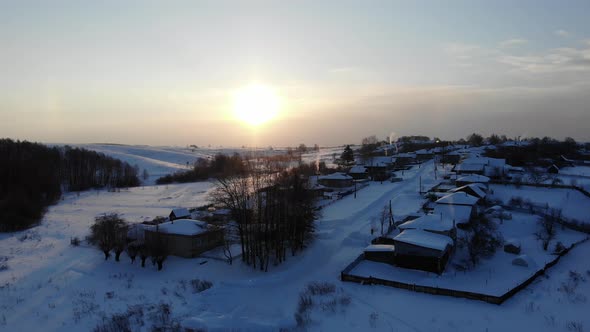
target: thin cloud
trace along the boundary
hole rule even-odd
[[[511,39],[510,39],[500,42],[499,46],[502,48],[506,48],[517,47],[527,43],[529,42],[525,39],[515,38]]]
[[[554,31],[554,34],[560,37],[567,38],[571,36],[571,33],[565,30],[561,29]]]

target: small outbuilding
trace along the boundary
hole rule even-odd
[[[354,166],[349,170],[348,175],[352,177],[354,180],[358,180],[365,179],[368,177],[368,171],[366,167],[358,165]]]
[[[174,208],[169,215],[169,219],[172,221],[178,219],[183,219],[190,218],[191,216],[190,212],[185,208]]]
[[[474,174],[473,175],[469,175],[460,177],[456,179],[456,186],[459,186],[458,187],[474,183],[480,183],[486,186],[487,187],[490,181],[490,178],[486,176]]]
[[[401,267],[421,270],[438,273],[442,273],[450,256],[454,243],[450,237],[421,230],[415,229],[409,229],[402,232],[394,238],[395,254],[395,264]]]
[[[504,245],[504,251],[508,253],[519,255],[521,251],[521,246],[520,241],[519,241],[515,239],[510,239],[506,241]]]
[[[366,247],[364,251],[364,256],[366,260],[374,261],[379,262],[391,264],[393,265],[395,261],[395,245],[379,244],[373,244]]]
[[[513,259],[512,261],[512,265],[526,267],[535,267],[536,265],[536,263],[527,255],[520,255]]]

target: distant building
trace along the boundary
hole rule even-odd
[[[349,170],[348,175],[352,177],[354,180],[358,180],[365,179],[368,177],[368,173],[367,168],[363,166],[358,165],[353,167]]]
[[[174,208],[169,215],[169,219],[172,221],[178,219],[190,218],[191,216],[190,212],[185,208]]]
[[[319,176],[317,182],[321,185],[332,188],[342,188],[349,187],[353,186],[353,177],[343,173],[338,172],[327,175]]]
[[[398,226],[400,230],[418,229],[447,236],[452,239],[456,239],[456,228],[453,220],[441,214],[428,214],[415,219],[411,220],[404,223]]]

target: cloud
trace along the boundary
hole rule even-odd
[[[571,72],[583,72],[590,71],[590,45],[585,45],[577,49],[572,47],[551,49],[545,53],[520,56],[506,54],[496,58],[499,63],[505,64],[522,71],[532,73],[548,73]]]
[[[502,48],[518,47],[519,46],[527,43],[529,42],[525,39],[515,38],[511,39],[510,39],[500,42],[499,45]]]
[[[562,29],[560,29],[555,31],[554,30],[554,34],[560,37],[567,38],[571,36],[570,32],[567,31]]]

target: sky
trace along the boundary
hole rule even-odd
[[[491,1],[130,1],[0,1],[0,137],[51,143],[84,143],[103,142],[152,145],[279,146],[316,143],[324,146],[359,143],[364,136],[376,135],[381,138],[416,134],[456,140],[475,132],[485,135],[572,137],[580,141],[590,141],[590,1],[499,0]],[[235,92],[254,83],[270,87],[280,98],[279,114],[269,122],[254,127],[233,116]]]

